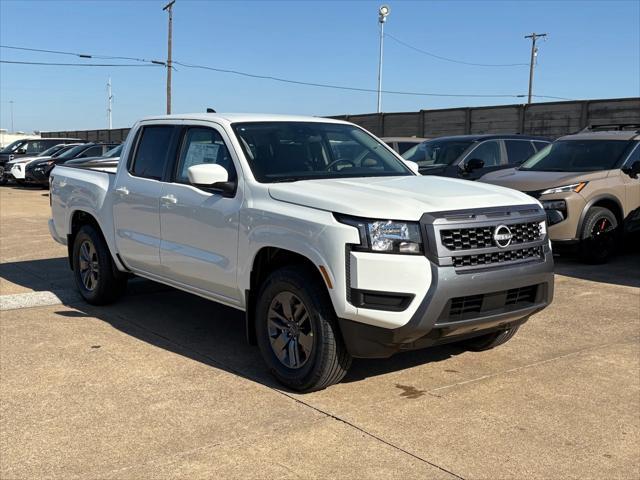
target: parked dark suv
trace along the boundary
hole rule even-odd
[[[34,184],[48,185],[48,181],[51,170],[57,165],[62,164],[74,159],[82,159],[84,160],[97,157],[101,157],[110,150],[119,145],[114,143],[105,144],[99,143],[87,143],[78,145],[57,157],[32,163],[27,168],[25,174],[25,180],[27,183]]]
[[[436,175],[475,180],[491,171],[518,166],[534,154],[549,144],[552,140],[548,138],[511,134],[494,134],[490,135],[465,135],[441,137],[426,141],[415,146],[404,153],[403,158],[418,163],[421,175]]]
[[[72,143],[79,141],[78,139],[68,138],[38,138],[36,139],[25,139],[17,140],[0,150],[0,185],[6,184],[8,179],[5,173],[6,163],[14,158],[28,155],[35,156],[56,145]]]

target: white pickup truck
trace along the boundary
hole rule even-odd
[[[287,387],[301,391],[320,390],[344,378],[353,357],[383,358],[400,351],[456,341],[473,350],[484,350],[506,342],[529,316],[550,304],[553,294],[553,262],[542,206],[529,196],[510,189],[456,179],[420,176],[389,147],[361,128],[348,122],[310,117],[237,114],[193,114],[148,118],[133,125],[117,168],[95,169],[57,166],[51,176],[52,219],[49,224],[53,238],[66,246],[78,289],[89,303],[105,304],[121,295],[131,274],[154,280],[244,311],[248,340],[258,345],[269,369]]]

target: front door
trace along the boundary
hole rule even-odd
[[[236,277],[239,227],[239,211],[243,200],[242,185],[238,185],[237,171],[229,147],[230,143],[223,130],[210,126],[187,126],[184,130],[178,157],[170,182],[164,185],[160,202],[160,223],[162,234],[160,254],[163,268],[170,273],[172,279],[210,294],[224,302],[238,304],[242,293],[238,291]],[[236,190],[232,195],[209,189],[201,189],[190,184],[187,171],[189,167],[203,163],[216,163],[222,165],[229,173],[229,180],[236,183]]]
[[[160,240],[159,200],[163,186],[162,182],[170,152],[175,127],[170,125],[151,125],[142,127],[132,147],[131,159],[126,168],[120,169],[115,186],[113,208],[116,247],[126,266],[143,273],[159,274],[161,269],[159,256]]]
[[[502,146],[500,140],[488,140],[480,143],[468,153],[458,166],[459,178],[471,180],[475,180],[492,171],[504,168],[505,164],[502,153]],[[476,159],[484,162],[483,167],[469,171],[464,167],[470,159]]]

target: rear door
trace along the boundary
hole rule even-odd
[[[160,224],[162,235],[160,255],[163,268],[171,274],[171,279],[213,295],[220,300],[228,303],[237,304],[240,298],[236,280],[239,225],[239,213],[243,200],[243,187],[238,182],[238,161],[224,130],[213,123],[184,125],[176,165],[171,174],[170,181],[164,185],[160,202]],[[204,163],[218,163],[228,171],[230,181],[236,182],[235,192],[226,194],[214,190],[198,188],[190,184],[187,172],[189,167]]]
[[[159,253],[160,243],[160,229],[159,204],[163,185],[162,181],[166,173],[168,161],[175,152],[175,134],[177,127],[167,123],[161,124],[144,125],[138,130],[125,168],[119,169],[114,192],[113,209],[116,245],[119,253],[127,266],[134,270],[159,275],[161,270]]]

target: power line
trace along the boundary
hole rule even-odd
[[[221,68],[204,65],[187,63],[173,60],[171,65],[179,65],[186,68],[198,69],[230,74],[251,78],[276,81],[283,83],[339,90],[369,93],[377,93],[376,89],[365,88],[303,81],[268,75],[252,73],[238,70]],[[526,94],[457,94],[445,93],[384,90],[381,93],[390,94],[412,96],[467,98],[525,98]],[[141,67],[166,66],[166,63],[152,60],[137,59],[135,60],[148,63],[139,65],[135,64],[93,64],[71,63],[28,62],[0,60],[0,63],[9,63],[33,65],[64,66],[82,66],[95,67],[108,66]],[[54,50],[28,49],[21,47],[12,47],[0,45],[0,48],[6,48],[32,50],[43,52],[79,56],[88,58],[136,59],[133,57],[111,56],[101,56],[58,51]],[[534,95],[534,97],[561,100],[572,100],[567,98],[541,95]]]
[[[161,65],[149,64],[96,64],[74,63],[65,63],[43,62],[18,61],[6,60],[0,60],[0,63],[15,64],[31,65],[48,66],[63,66],[86,67],[155,67]]]
[[[393,40],[398,43],[408,48],[428,56],[445,61],[460,64],[471,66],[488,67],[505,67],[524,66],[529,65],[525,63],[497,64],[476,63],[459,60],[446,57],[432,53],[414,46],[401,40],[390,34],[386,33],[385,35]]]
[[[145,59],[141,58],[122,56],[114,56],[90,54],[79,53],[64,51],[41,49],[14,46],[0,45],[0,48],[3,48],[17,50],[56,54],[74,56],[82,58],[89,58],[111,60],[128,60],[146,63],[151,63],[161,65],[166,65],[166,63],[162,61]]]
[[[172,63],[186,68],[203,69],[222,73],[226,73],[253,78],[262,79],[266,79],[285,83],[325,88],[372,93],[377,93],[376,89],[353,87],[330,84],[300,81],[273,76],[251,73],[229,69],[225,69],[203,65],[189,64],[182,62],[174,61]],[[426,92],[394,91],[396,90],[382,90],[383,93],[402,95],[421,96],[454,97],[502,98],[519,98],[524,97],[527,95],[504,94],[453,94]]]

